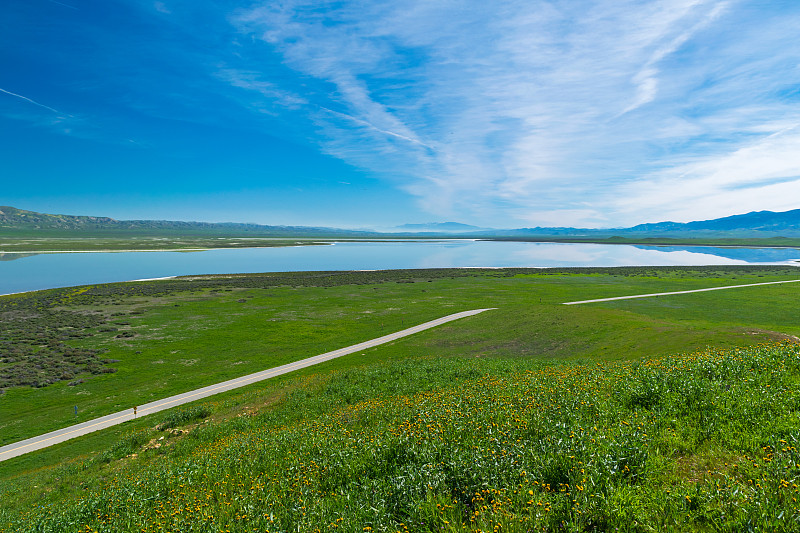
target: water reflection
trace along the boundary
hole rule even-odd
[[[757,262],[760,263],[772,263],[795,262],[800,260],[800,249],[794,248],[751,248],[729,247],[712,247],[708,246],[698,247],[676,246],[641,246],[637,245],[636,248],[669,252],[676,251],[687,251],[695,253],[699,253],[743,261],[749,263]]]
[[[515,255],[522,260],[523,256],[528,262],[534,262],[539,266],[555,267],[564,266],[578,267],[583,266],[608,267],[619,266],[684,266],[748,264],[754,262],[743,259],[729,258],[691,249],[682,250],[676,249],[659,249],[655,247],[643,247],[623,245],[585,244],[576,245],[552,243],[539,243],[537,247],[517,251]]]
[[[577,244],[458,240],[418,241],[339,242],[331,246],[306,246],[275,248],[226,249],[191,253],[161,252],[30,254],[16,260],[0,262],[0,294],[46,288],[180,275],[292,271],[468,267],[547,267],[725,265],[761,263],[789,263],[800,256],[800,249],[773,249]]]
[[[4,253],[0,252],[0,261],[11,261],[27,257],[31,257],[40,254],[34,253]]]

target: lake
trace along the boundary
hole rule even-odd
[[[0,262],[0,294],[59,287],[181,275],[292,271],[347,270],[464,267],[577,267],[626,266],[672,266],[762,264],[800,264],[800,249],[734,248],[544,243],[460,240],[424,240],[419,241],[339,242],[331,245],[264,248],[223,249],[198,252],[144,252],[36,254],[24,256],[5,254]]]

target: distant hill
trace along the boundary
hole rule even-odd
[[[747,238],[800,237],[800,209],[783,212],[761,211],[708,220],[684,223],[674,222],[663,222],[642,224],[627,228],[615,228],[597,229],[562,227],[540,227],[509,230],[494,230],[480,234],[510,237],[569,237],[574,238],[647,237],[694,238]]]
[[[761,211],[725,217],[723,218],[685,223],[663,222],[652,224],[642,224],[632,227],[630,231],[639,232],[656,233],[676,231],[739,231],[744,230],[748,231],[771,232],[800,231],[800,209],[783,212]]]
[[[288,226],[275,226],[241,223],[224,223],[190,222],[158,220],[117,220],[107,217],[80,216],[53,214],[46,214],[23,210],[8,206],[0,206],[0,235],[37,235],[106,236],[111,237],[141,235],[205,235],[239,237],[320,237],[369,236],[375,233],[322,227]]]
[[[593,229],[566,227],[540,227],[505,230],[489,229],[453,222],[401,225],[392,233],[349,230],[325,227],[289,226],[276,226],[241,223],[219,223],[154,220],[117,220],[107,217],[61,215],[39,213],[0,205],[0,236],[84,236],[89,237],[168,236],[271,237],[307,237],[314,238],[402,236],[482,237],[487,238],[497,237],[528,240],[532,238],[571,238],[604,239],[615,237],[659,238],[761,238],[784,237],[800,238],[800,209],[783,212],[760,211],[709,220],[684,223],[664,222],[642,224],[627,228]]]
[[[24,228],[37,229],[85,229],[106,227],[112,225],[119,224],[119,222],[107,217],[60,215],[45,214],[23,210],[8,206],[0,206],[0,228],[20,229]]]
[[[423,232],[446,233],[466,233],[478,231],[492,231],[487,228],[483,228],[466,224],[454,222],[446,222],[442,223],[404,224],[393,229],[403,232]]]

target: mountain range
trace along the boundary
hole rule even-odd
[[[159,236],[179,235],[243,237],[321,237],[436,236],[523,238],[585,238],[592,239],[617,237],[634,238],[656,237],[669,238],[745,238],[800,237],[800,209],[782,212],[760,211],[708,220],[684,223],[674,222],[647,223],[625,228],[594,229],[566,227],[542,227],[511,229],[490,229],[453,222],[401,225],[390,232],[362,231],[325,227],[291,226],[277,226],[242,223],[220,223],[155,220],[117,220],[105,217],[46,214],[0,205],[0,236],[93,236]]]
[[[117,220],[107,217],[83,216],[38,213],[7,206],[0,206],[0,236],[17,236],[26,235],[57,236],[61,235],[94,237],[155,236],[172,236],[177,235],[196,236],[243,237],[314,237],[371,236],[375,232],[336,229],[338,228],[298,226],[274,226],[244,223],[220,223],[155,220]]]
[[[519,237],[532,236],[584,237],[591,238],[630,237],[695,238],[759,238],[782,237],[800,237],[800,209],[782,212],[758,211],[714,219],[684,223],[670,221],[654,223],[646,223],[626,228],[593,229],[565,227],[540,227],[511,230],[494,230],[493,234],[499,236]]]
[[[411,223],[395,227],[391,232],[422,232],[445,233],[473,233],[479,231],[495,231],[488,228],[483,228],[476,226],[455,222],[449,222],[437,223],[433,222],[431,223],[423,223],[419,224]]]

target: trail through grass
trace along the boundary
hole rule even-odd
[[[4,394],[0,394],[0,444],[6,444],[147,402],[333,350],[465,309],[497,307],[489,316],[473,318],[351,357],[341,365],[360,362],[364,357],[403,358],[432,353],[442,356],[626,359],[715,346],[724,347],[751,344],[782,335],[800,335],[793,317],[798,288],[760,287],[702,295],[677,295],[648,302],[628,301],[571,309],[559,304],[566,301],[654,291],[681,290],[753,282],[797,279],[797,269],[782,267],[713,267],[688,270],[665,268],[534,270],[527,269],[296,273],[230,276],[203,276],[167,281],[68,288],[0,298],[0,349],[0,380],[8,376]],[[27,381],[45,387],[12,386]]]
[[[447,270],[211,276],[147,283],[61,289],[0,299],[0,322],[14,325],[0,330],[0,347],[13,347],[20,361],[0,360],[0,373],[35,360],[44,368],[62,352],[84,351],[118,372],[85,372],[43,387],[9,386],[0,398],[0,439],[12,440],[71,423],[76,402],[86,418],[319,353],[461,310],[496,306],[497,310],[234,392],[0,463],[0,531],[615,531],[799,531],[798,488],[800,477],[800,348],[790,340],[800,332],[796,319],[797,283],[574,306],[561,305],[564,301],[798,278],[790,268],[712,267],[687,270],[677,268],[454,271]],[[35,329],[40,321],[59,327]]]
[[[151,427],[134,430],[95,459],[15,477],[0,484],[0,531],[558,531],[797,531],[800,515],[797,502],[800,473],[800,400],[796,393],[800,380],[800,348],[792,343],[725,351],[710,351],[632,362],[542,364],[531,360],[425,359],[374,365],[310,376],[271,408],[258,408],[263,398],[253,397],[249,407],[230,419],[190,425],[188,434],[176,436]],[[191,423],[198,419],[191,413],[172,417]],[[225,409],[212,403],[206,407],[213,412]]]

